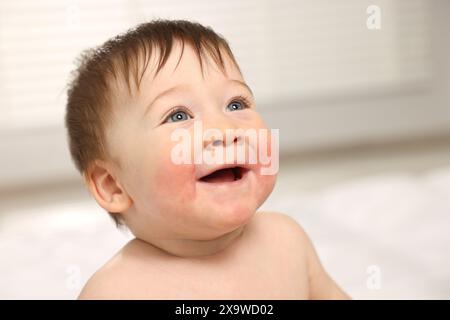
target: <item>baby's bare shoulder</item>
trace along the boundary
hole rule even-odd
[[[296,219],[286,214],[278,212],[268,211],[258,212],[256,216],[255,223],[260,225],[260,226],[264,232],[272,231],[274,236],[275,234],[278,239],[287,239],[291,242],[294,242],[291,240],[297,240],[296,245],[306,245],[307,235],[302,226],[298,223]]]
[[[251,237],[256,244],[260,247],[263,246],[266,248],[263,252],[267,252],[268,248],[274,254],[278,255],[278,259],[294,259],[301,264],[305,264],[307,259],[306,252],[307,254],[308,236],[304,230],[294,217],[278,212],[258,212],[255,217],[252,228],[254,237]]]
[[[108,263],[102,267],[93,274],[89,279],[83,288],[78,297],[78,299],[83,300],[90,300],[113,299],[120,299],[119,292],[122,292],[122,287],[121,280],[124,276],[120,275],[124,272],[118,272],[117,273],[118,269],[109,267]]]
[[[311,240],[308,235],[297,221],[293,218],[284,214],[272,212],[273,213],[263,213],[261,216],[266,229],[272,228],[278,230],[279,238],[290,250],[284,252],[298,252],[306,265],[309,287],[309,299],[348,299],[350,298],[333,280],[324,269],[322,264]],[[275,230],[271,230],[273,231],[275,235]]]
[[[134,280],[137,274],[140,274],[139,269],[141,268],[142,262],[139,256],[135,254],[136,248],[135,240],[132,240],[127,244],[118,252],[104,265],[91,276],[83,288],[78,298],[81,300],[122,299],[133,299],[134,297],[128,295],[138,291]]]

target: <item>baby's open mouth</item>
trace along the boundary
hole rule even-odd
[[[199,179],[200,181],[210,183],[214,183],[231,182],[239,180],[241,180],[249,170],[245,168],[241,167],[232,167],[230,168],[226,168],[217,170]]]

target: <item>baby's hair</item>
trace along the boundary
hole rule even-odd
[[[68,96],[65,121],[68,132],[68,140],[71,155],[77,169],[85,178],[88,170],[95,160],[105,160],[109,158],[105,138],[105,128],[111,120],[114,91],[113,86],[124,80],[131,95],[133,88],[139,89],[143,76],[155,49],[159,49],[158,64],[155,76],[166,63],[171,52],[174,40],[181,40],[182,48],[178,64],[183,54],[185,42],[193,47],[199,60],[203,75],[203,60],[206,52],[221,69],[225,74],[225,67],[221,50],[222,48],[240,72],[239,67],[226,40],[210,28],[197,23],[183,20],[169,20],[157,19],[140,25],[107,41],[103,44],[97,47],[83,51],[78,60],[77,67],[72,73],[72,78],[68,85]],[[123,224],[120,213],[109,213],[118,227]]]

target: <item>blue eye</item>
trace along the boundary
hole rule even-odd
[[[240,102],[238,101],[234,101],[230,103],[227,107],[230,111],[234,111],[241,110],[246,108],[247,107]]]
[[[191,118],[185,111],[176,110],[173,112],[167,117],[166,122],[176,122],[183,121],[187,120]]]

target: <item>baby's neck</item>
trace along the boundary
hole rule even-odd
[[[187,239],[165,240],[152,241],[150,244],[155,247],[173,256],[184,257],[191,257],[210,256],[220,252],[230,246],[242,236],[245,226],[241,226],[233,231],[211,240],[197,240]]]

